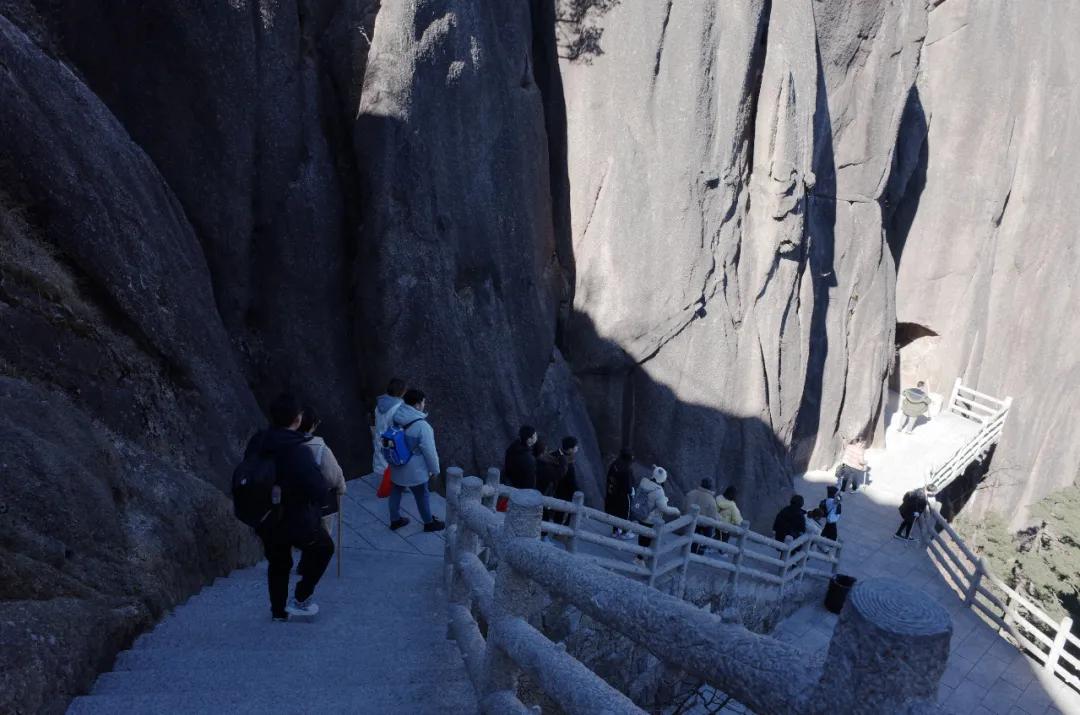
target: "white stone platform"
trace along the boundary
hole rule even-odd
[[[930,427],[949,425],[940,417],[916,428],[912,435],[890,434],[887,449],[877,454],[874,478],[869,488],[844,496],[839,536],[842,543],[841,572],[860,578],[885,576],[902,579],[924,590],[951,614],[953,626],[951,653],[938,695],[944,711],[958,715],[986,715],[990,713],[1028,715],[1080,714],[1080,696],[1058,679],[1044,673],[1040,666],[1016,649],[967,607],[945,582],[917,542],[906,542],[892,538],[901,520],[898,509],[902,494],[914,486],[908,465],[921,464],[944,438],[941,431]],[[804,650],[809,657],[823,660],[837,618],[817,602],[802,608],[780,624],[774,635]],[[835,482],[832,472],[811,472],[797,479],[796,490],[812,505],[824,498],[826,487]]]

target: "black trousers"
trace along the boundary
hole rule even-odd
[[[905,517],[897,531],[896,534],[902,536],[909,537],[915,520],[914,515],[909,517]]]
[[[714,528],[712,527],[699,526],[695,528],[695,532],[709,538],[714,538]],[[691,546],[691,551],[696,554],[704,554],[705,547],[696,543]]]
[[[288,597],[290,574],[293,565],[292,548],[301,550],[300,566],[301,578],[296,585],[294,595],[299,602],[309,599],[331,560],[335,550],[333,541],[327,532],[320,527],[315,538],[308,543],[298,543],[273,535],[260,535],[268,563],[268,587],[273,617],[286,616],[285,608]]]
[[[824,537],[831,540],[837,540],[837,523],[827,523],[823,526],[821,534]]]
[[[638,534],[638,545],[645,548],[648,548],[652,545],[653,538]],[[640,525],[646,526],[652,528],[654,524],[639,521]]]

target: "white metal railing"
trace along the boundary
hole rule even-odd
[[[1075,689],[1080,690],[1080,639],[1071,633],[1073,622],[1068,616],[1056,621],[1025,596],[1006,584],[989,570],[984,560],[975,554],[936,509],[929,505],[920,521],[922,542],[929,556],[965,604],[983,617],[1004,638],[1041,665],[1046,672],[1052,673]]]
[[[978,432],[962,445],[942,464],[931,468],[925,483],[927,493],[935,493],[944,488],[962,474],[972,462],[982,459],[992,446],[999,441],[1012,401],[1011,397],[1000,400],[962,385],[961,379],[957,378],[949,398],[943,410],[951,412],[980,425]]]
[[[724,621],[712,613],[640,582],[620,576],[579,555],[540,542],[542,511],[551,502],[532,489],[512,492],[505,518],[490,510],[491,498],[498,490],[486,490],[478,477],[463,478],[460,468],[448,470],[446,552],[449,634],[456,641],[477,694],[480,712],[491,715],[536,713],[518,700],[518,678],[524,673],[568,715],[603,713],[644,713],[637,705],[533,626],[552,598],[561,599],[601,625],[649,650],[666,664],[723,691],[759,713],[817,713],[838,694],[854,690],[862,698],[885,705],[877,711],[891,712],[914,701],[932,703],[948,647],[939,648],[941,661],[922,676],[907,675],[903,690],[883,684],[878,676],[862,678],[855,662],[867,656],[887,671],[904,672],[911,650],[866,637],[867,622],[862,615],[840,620],[833,637],[849,645],[830,649],[825,663],[809,658],[793,646]],[[494,573],[479,556],[482,545],[494,555]],[[859,586],[872,592],[876,587],[869,583]]]
[[[543,533],[564,541],[566,549],[615,572],[645,581],[649,586],[661,587],[680,598],[684,595],[687,575],[692,564],[728,574],[730,587],[736,592],[742,579],[749,578],[776,586],[780,600],[789,589],[809,576],[829,579],[838,572],[842,543],[822,537],[819,530],[811,529],[797,539],[789,537],[782,542],[752,531],[746,521],[739,526],[701,516],[695,511],[663,523],[650,526],[616,517],[584,505],[584,495],[578,491],[571,502],[543,496],[544,514],[541,527]],[[493,511],[500,498],[512,495],[517,490],[500,482],[500,470],[493,468],[487,470],[481,503]],[[647,547],[608,535],[614,527],[652,540]],[[698,527],[713,530],[713,538],[697,532]],[[695,545],[707,550],[705,554],[695,553]],[[624,560],[629,555],[640,557],[640,561]],[[582,551],[587,544],[593,553]],[[725,542],[719,534],[727,534]]]

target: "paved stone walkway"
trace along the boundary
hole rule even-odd
[[[74,715],[256,713],[368,713],[435,714],[476,712],[475,696],[455,643],[446,639],[445,595],[442,586],[442,534],[423,534],[410,494],[403,501],[403,509],[415,522],[397,533],[389,531],[386,500],[376,500],[373,485],[354,479],[345,500],[341,579],[333,561],[315,593],[322,612],[313,620],[292,618],[289,623],[273,623],[269,616],[264,563],[220,579],[178,607],[152,631],[138,638],[131,649],[120,654],[112,672],[101,674],[88,696],[75,699],[68,712]],[[438,516],[445,514],[441,498],[434,499],[433,510]]]
[[[901,520],[897,508],[903,493],[921,481],[921,469],[928,460],[927,455],[948,451],[947,422],[938,418],[920,426],[910,435],[898,435],[892,427],[887,433],[887,453],[871,451],[868,461],[872,464],[873,481],[868,489],[843,497],[844,510],[838,533],[842,542],[841,571],[857,578],[884,576],[903,579],[919,587],[942,604],[951,615],[954,629],[951,654],[939,693],[939,701],[946,712],[967,715],[1005,714],[1046,715],[1057,713],[1080,714],[1080,696],[1055,677],[1044,675],[1041,667],[1003,639],[956,596],[918,544],[891,538]],[[837,618],[817,602],[799,610],[780,625],[774,635],[804,650],[809,657],[823,659]],[[811,472],[797,480],[796,489],[812,505],[825,497],[826,486],[835,483],[831,473]]]

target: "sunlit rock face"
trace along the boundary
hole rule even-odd
[[[1015,401],[987,481],[995,487],[978,492],[976,503],[1000,509],[1022,521],[1027,506],[1053,490],[1075,483],[1080,454],[1076,415],[1080,399],[1080,324],[1075,315],[1080,299],[1077,277],[1080,260],[1075,238],[1080,212],[1073,179],[1080,157],[1080,49],[1063,29],[1080,27],[1080,9],[1070,3],[1056,3],[1035,14],[1014,3],[948,2],[931,9],[917,86],[927,116],[921,136],[912,138],[910,151],[917,156],[917,169],[898,208],[893,235],[898,256],[897,320],[922,326],[938,335],[926,337],[925,375],[932,386],[946,393],[956,375],[981,391],[1000,397],[1011,394]]]

